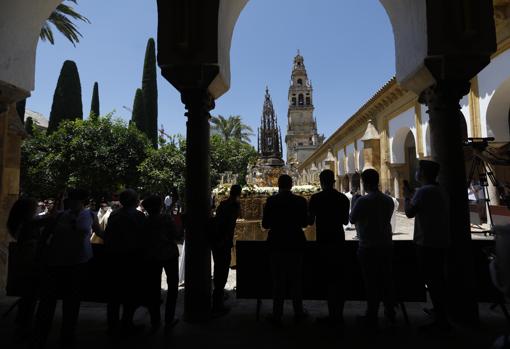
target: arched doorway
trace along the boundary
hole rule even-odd
[[[404,179],[408,180],[412,187],[416,187],[420,184],[415,180],[415,174],[418,168],[418,160],[416,156],[416,145],[414,135],[410,130],[406,136],[404,144],[404,148],[406,168],[406,175]]]
[[[351,191],[356,192],[362,191],[361,190],[361,180],[359,172],[357,172],[353,174],[351,180]]]
[[[348,175],[344,175],[342,178],[341,187],[341,191],[344,192],[349,192],[350,188],[350,182],[349,177]]]

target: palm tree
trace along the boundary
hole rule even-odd
[[[79,20],[87,23],[91,22],[84,16],[75,11],[73,7],[64,3],[60,3],[57,7],[50,15],[43,25],[40,32],[40,39],[43,41],[48,41],[52,44],[54,44],[54,37],[52,25],[71,42],[75,46],[79,41],[82,36],[73,20]],[[76,4],[77,4],[77,0],[66,0]]]
[[[212,129],[213,133],[218,134],[225,140],[235,139],[242,142],[248,143],[250,142],[250,138],[253,134],[253,131],[251,127],[247,125],[242,123],[241,116],[237,115],[232,115],[226,118],[221,115],[211,117]]]

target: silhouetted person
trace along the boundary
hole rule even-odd
[[[240,185],[232,185],[230,189],[230,193],[229,197],[221,202],[216,210],[215,223],[215,235],[212,237],[211,246],[214,262],[214,280],[213,303],[213,314],[221,314],[229,311],[224,305],[224,290],[228,277],[231,259],[231,250],[233,246],[233,238],[236,225],[236,221],[240,214],[240,198],[242,189]]]
[[[362,196],[358,188],[355,188],[351,193],[350,208],[352,212],[352,210],[357,200]],[[357,231],[356,227],[354,227],[355,233],[354,237],[353,238],[354,240],[358,240],[359,238],[359,234]]]
[[[98,236],[102,234],[96,214],[85,207],[88,202],[88,193],[81,189],[74,189],[69,191],[67,200],[69,209],[58,215],[49,232],[50,236],[44,238],[48,242],[45,248],[45,262],[46,266],[42,283],[40,301],[36,316],[35,342],[37,347],[44,347],[50,331],[56,307],[57,298],[62,297],[62,306],[63,312],[61,336],[61,343],[67,347],[73,344],[75,328],[77,323],[80,307],[81,292],[86,275],[87,268],[86,263],[94,256],[90,241],[93,230]]]
[[[149,309],[151,317],[151,323],[154,330],[159,327],[161,320],[160,308],[161,294],[161,282],[162,270],[165,270],[167,284],[168,288],[165,309],[165,326],[172,326],[176,324],[175,312],[178,290],[178,265],[179,253],[177,245],[177,233],[172,219],[169,214],[161,214],[163,207],[163,202],[161,198],[157,196],[150,196],[143,200],[142,205],[148,214],[145,224],[144,244],[147,268],[144,272],[147,282],[146,288],[147,292],[147,305]]]
[[[293,300],[294,314],[296,320],[300,320],[307,314],[303,311],[302,296],[302,273],[303,251],[306,239],[302,228],[307,227],[307,201],[302,197],[292,194],[292,178],[287,175],[281,175],[278,180],[279,193],[268,198],[264,207],[262,223],[263,228],[269,229],[268,238],[269,247],[271,252],[271,263],[273,286],[273,313],[271,319],[275,325],[280,325],[283,312],[284,300],[287,286],[289,283]]]
[[[133,325],[133,316],[141,300],[141,277],[141,266],[143,259],[143,231],[145,220],[145,215],[137,209],[139,202],[138,194],[133,189],[127,189],[120,194],[119,200],[122,207],[111,213],[104,235],[104,241],[108,262],[108,280],[110,281],[109,296],[107,307],[108,329],[110,334],[119,327],[120,304],[123,304],[122,328],[126,333],[141,329]]]
[[[334,187],[335,180],[333,171],[329,170],[325,170],[320,173],[320,182],[322,191],[313,195],[310,199],[309,206],[309,225],[316,223],[316,239],[320,247],[320,258],[322,258],[322,265],[325,270],[326,280],[324,280],[328,289],[328,306],[329,316],[324,318],[318,318],[318,322],[326,322],[330,324],[343,324],[343,318],[344,296],[342,287],[343,275],[343,248],[345,240],[345,233],[343,227],[348,223],[350,206],[349,199],[343,194],[337,191]]]
[[[405,186],[405,212],[408,218],[415,218],[414,237],[418,261],[433,304],[435,321],[431,324],[430,328],[436,328],[442,330],[447,330],[451,327],[447,319],[445,266],[446,252],[450,245],[449,224],[449,208],[447,196],[436,181],[440,167],[435,161],[420,160],[416,178],[422,185],[413,196],[409,187]]]
[[[366,169],[361,175],[365,190],[367,194],[357,199],[351,212],[350,221],[355,224],[359,237],[358,257],[364,279],[367,302],[366,314],[358,319],[365,325],[374,328],[378,326],[378,316],[379,302],[383,301],[385,309],[384,314],[390,321],[395,322],[393,274],[392,257],[392,240],[391,219],[394,208],[393,200],[379,190],[379,173],[373,169]]]
[[[17,334],[23,336],[27,334],[31,326],[37,300],[37,295],[36,291],[39,285],[40,261],[38,257],[38,253],[41,234],[41,228],[47,224],[50,220],[50,213],[39,217],[37,213],[38,203],[34,198],[19,198],[13,205],[9,213],[6,225],[9,233],[16,242],[16,262],[14,266],[17,268],[16,272],[24,277],[18,281],[23,283],[23,290],[17,304],[18,308],[17,315],[15,321],[17,328]]]

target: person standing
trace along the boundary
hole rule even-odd
[[[64,347],[73,346],[75,329],[79,315],[82,284],[86,278],[86,263],[93,257],[93,253],[90,239],[93,232],[101,236],[102,232],[96,214],[85,207],[88,202],[88,192],[82,189],[73,189],[68,191],[68,209],[56,217],[48,236],[43,238],[47,243],[45,250],[45,270],[41,288],[41,294],[39,306],[36,313],[35,342],[36,347],[44,347],[51,328],[58,296],[62,296],[63,304],[63,314],[61,334],[61,341]]]
[[[162,270],[164,269],[168,288],[165,309],[165,326],[172,327],[178,322],[175,318],[175,312],[178,290],[178,265],[179,253],[177,245],[177,233],[174,224],[170,215],[161,213],[163,207],[163,203],[160,197],[152,195],[143,200],[142,205],[148,214],[146,219],[144,239],[145,243],[145,258],[147,265],[145,272],[147,281],[147,304],[151,317],[151,323],[154,331],[160,326],[161,320],[160,308],[161,294],[161,282]]]
[[[388,196],[393,200],[394,205],[394,209],[393,214],[391,220],[392,233],[395,234],[396,232],[396,222],[397,214],[399,206],[399,202],[396,198],[391,195],[390,191],[386,190],[385,193]]]
[[[451,327],[447,317],[446,278],[445,274],[447,249],[450,245],[449,224],[449,206],[447,196],[436,181],[440,167],[436,162],[425,160],[420,160],[416,178],[422,185],[413,195],[411,189],[406,185],[404,189],[406,217],[415,218],[414,233],[414,242],[416,246],[417,259],[430,295],[434,310],[434,322],[425,328],[447,330]]]
[[[349,220],[350,203],[348,198],[343,194],[337,191],[334,187],[335,180],[333,171],[329,170],[325,170],[320,173],[320,183],[322,191],[313,195],[310,199],[309,206],[309,225],[316,224],[316,239],[319,245],[320,251],[320,255],[323,260],[322,264],[326,270],[326,281],[328,293],[328,306],[329,316],[324,318],[317,318],[319,322],[327,323],[332,325],[339,324],[343,324],[344,292],[342,287],[344,262],[343,264],[344,255],[343,250],[345,239],[345,234],[343,226],[347,224]]]
[[[350,215],[350,221],[355,224],[359,237],[358,258],[363,276],[367,300],[366,314],[358,319],[368,328],[376,328],[378,324],[378,315],[379,303],[383,301],[385,309],[384,314],[391,322],[395,322],[395,300],[393,280],[391,218],[394,210],[393,200],[379,190],[379,173],[373,169],[366,169],[361,176],[366,194],[357,199]]]
[[[133,189],[127,189],[120,194],[119,200],[122,207],[110,214],[104,236],[105,251],[108,259],[108,272],[110,283],[109,291],[110,293],[107,308],[108,330],[110,334],[117,329],[119,324],[120,306],[123,305],[123,311],[121,325],[121,329],[127,333],[141,329],[141,327],[135,327],[133,323],[133,317],[137,307],[140,303],[142,286],[139,281],[142,277],[143,243],[142,238],[146,215],[137,209],[139,202],[138,194]]]
[[[240,214],[240,199],[242,190],[241,185],[231,185],[229,197],[221,202],[216,210],[214,235],[211,240],[211,245],[214,263],[214,277],[213,306],[213,314],[220,315],[229,311],[224,304],[224,290],[228,277],[231,260],[231,252],[233,245],[233,238],[236,225],[236,221]]]
[[[39,283],[40,261],[38,257],[39,245],[41,237],[41,230],[51,219],[51,214],[42,217],[37,215],[38,202],[32,198],[20,198],[13,205],[9,213],[6,225],[9,233],[16,243],[15,250],[9,253],[15,253],[10,258],[15,257],[11,268],[15,268],[17,274],[21,276],[16,280],[22,283],[22,288],[21,297],[18,301],[18,308],[17,315],[15,319],[17,334],[23,337],[28,334],[31,328],[34,313],[37,302],[37,290]],[[19,284],[13,286],[13,293],[20,293],[15,291],[20,288]],[[10,293],[11,285],[8,284],[6,288],[8,294]]]
[[[271,255],[271,263],[273,286],[273,313],[271,319],[274,325],[280,326],[283,313],[284,300],[287,283],[289,283],[293,300],[294,316],[297,322],[307,316],[303,309],[302,298],[302,274],[303,252],[306,240],[303,229],[308,225],[307,202],[303,197],[295,195],[291,192],[293,183],[291,176],[283,174],[278,178],[279,193],[268,198],[263,210],[262,227],[269,230],[267,239]]]

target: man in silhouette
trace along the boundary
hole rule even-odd
[[[302,228],[307,227],[307,201],[302,197],[292,194],[292,178],[288,175],[281,175],[278,180],[279,193],[268,198],[264,207],[262,224],[263,228],[269,229],[268,240],[271,256],[271,263],[273,286],[273,313],[271,319],[274,325],[280,326],[282,317],[286,286],[289,282],[293,300],[294,314],[296,322],[307,316],[303,310],[302,297],[302,271],[303,251],[306,239]]]
[[[228,277],[231,259],[231,250],[233,246],[233,238],[236,225],[236,221],[240,214],[240,198],[242,189],[241,185],[231,185],[229,197],[220,203],[216,211],[215,222],[216,220],[215,233],[213,237],[211,246],[214,262],[214,280],[213,303],[213,314],[220,315],[229,311],[224,305],[224,290]]]
[[[117,329],[119,322],[120,305],[123,304],[122,329],[125,333],[131,333],[142,328],[133,326],[133,317],[136,309],[140,302],[142,285],[141,268],[143,257],[143,248],[142,238],[145,221],[145,215],[137,209],[139,202],[138,194],[133,189],[126,189],[119,196],[121,208],[111,213],[104,235],[105,249],[108,255],[109,267],[110,294],[107,306],[108,330],[110,334]]]
[[[328,305],[329,317],[317,318],[318,322],[334,325],[343,323],[343,316],[344,298],[342,290],[343,264],[343,259],[344,255],[342,250],[345,240],[345,235],[343,227],[348,223],[350,206],[349,199],[343,194],[337,191],[334,187],[335,180],[333,171],[329,170],[325,170],[320,173],[320,182],[322,191],[311,196],[309,204],[309,225],[316,223],[316,239],[319,245],[320,251],[320,255],[325,273],[328,292]]]
[[[435,161],[420,160],[416,178],[423,185],[413,194],[410,188],[406,186],[404,192],[406,217],[415,218],[414,237],[418,261],[434,307],[434,314],[435,320],[431,325],[427,325],[424,329],[432,329],[447,330],[451,327],[447,319],[446,304],[446,289],[445,266],[446,251],[450,244],[448,211],[449,207],[447,197],[442,189],[436,181],[440,167]]]
[[[392,271],[392,240],[391,219],[394,208],[393,200],[379,190],[379,173],[373,169],[366,169],[361,176],[367,194],[359,198],[355,203],[350,215],[350,221],[355,224],[359,237],[358,258],[364,279],[367,302],[366,314],[358,319],[367,327],[376,328],[378,324],[378,311],[380,300],[384,301],[385,315],[391,322],[395,321],[393,278]]]

